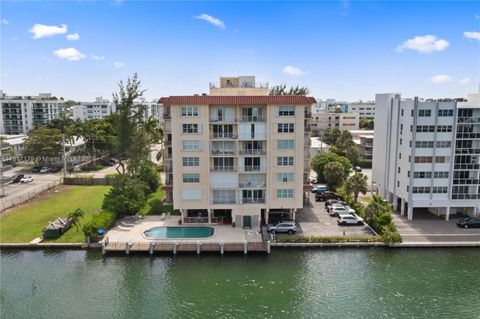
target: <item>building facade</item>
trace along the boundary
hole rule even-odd
[[[327,128],[337,128],[343,130],[359,130],[359,118],[358,114],[354,113],[343,113],[323,112],[318,113],[312,113],[312,132],[316,134],[321,136]]]
[[[227,82],[219,88],[212,88],[211,95],[185,96],[173,96],[160,99],[164,107],[165,135],[165,148],[166,198],[173,203],[174,208],[181,211],[183,223],[233,223],[237,227],[259,229],[260,224],[268,222],[268,213],[279,209],[287,211],[293,219],[297,209],[303,208],[305,191],[309,190],[310,154],[310,124],[309,111],[315,99],[303,96],[268,96],[268,89],[252,90],[255,84],[246,87],[230,86],[233,81]]]
[[[373,102],[353,102],[355,103],[350,103],[348,106],[348,112],[358,114],[359,119],[365,118],[368,119],[374,119],[375,115],[375,103]]]
[[[443,216],[448,220],[450,214],[464,214],[477,217],[480,212],[480,94],[470,94],[467,102],[458,102],[454,100],[436,100],[402,99],[400,94],[377,94],[376,99],[376,107],[373,154],[373,181],[376,185],[379,193],[392,202],[395,209],[399,209],[402,215],[406,212],[408,220],[412,220],[415,208],[427,209],[431,212]]]
[[[64,101],[54,98],[48,93],[39,94],[39,96],[7,96],[2,93],[0,97],[0,134],[27,134],[32,128],[44,126],[51,120],[59,117],[63,115],[65,111],[64,106]]]
[[[114,112],[114,104],[109,101],[104,99],[101,97],[97,97],[94,102],[80,102],[80,104],[72,106],[72,116],[74,120],[81,119],[79,120],[96,119],[102,119]]]

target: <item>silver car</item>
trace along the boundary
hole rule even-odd
[[[268,230],[270,232],[281,233],[285,233],[292,234],[297,232],[297,227],[295,223],[293,222],[283,222],[273,226],[269,227]]]

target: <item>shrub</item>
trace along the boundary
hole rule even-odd
[[[103,211],[98,214],[94,215],[92,219],[88,222],[82,226],[82,230],[85,236],[85,238],[89,237],[95,240],[98,238],[98,228],[102,227],[106,230],[113,226],[117,218],[117,214],[113,212],[107,211]]]
[[[365,168],[369,169],[372,168],[372,161],[370,160],[359,160],[358,162],[357,160],[357,165],[361,167],[361,168]]]
[[[117,182],[104,197],[102,208],[116,213],[121,216],[124,215],[133,215],[138,213],[143,206],[144,208],[146,201],[145,193],[148,188],[145,184],[135,180],[129,180],[129,178],[123,178],[122,181],[117,181]]]
[[[382,227],[382,232],[383,242],[386,244],[400,243],[402,242],[402,238],[398,231],[397,231],[395,226],[393,222],[392,222],[387,225]]]
[[[138,170],[134,175],[134,177],[145,183],[148,187],[148,193],[155,192],[155,190],[159,187],[160,183],[159,179],[159,175],[152,162],[147,161],[143,161],[139,167],[138,166]]]
[[[323,237],[309,236],[305,237],[299,236],[277,236],[277,242],[286,243],[333,243],[356,242],[381,242],[383,237],[377,236],[321,236]]]

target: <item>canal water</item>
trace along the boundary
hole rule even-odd
[[[274,250],[271,255],[242,255],[162,256],[103,256],[97,252],[75,251],[2,251],[0,261],[0,318],[237,318],[480,318],[480,249],[414,249],[408,250],[354,249],[348,250]]]

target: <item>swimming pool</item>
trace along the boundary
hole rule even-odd
[[[210,227],[180,227],[163,226],[152,228],[144,232],[145,236],[149,238],[158,239],[181,238],[205,238],[213,236],[214,232],[214,228]]]

